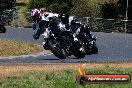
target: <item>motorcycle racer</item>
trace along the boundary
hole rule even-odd
[[[51,13],[53,12],[46,12],[46,9],[44,8],[39,9],[41,10],[37,9],[33,9],[31,12],[31,16],[33,20],[35,23],[33,27],[34,31],[34,36],[33,34],[34,39],[36,39],[37,40],[42,33],[46,30],[47,31],[46,29],[48,26],[50,19],[51,18],[54,16],[58,17],[57,16],[59,15],[55,14]]]
[[[41,28],[40,27],[41,25],[39,24],[42,24],[41,17],[40,10],[36,9],[33,9],[31,12],[31,16],[34,22],[33,29],[34,29],[34,33],[33,37],[34,39],[38,39],[41,33]]]
[[[62,22],[65,26],[67,30],[72,30],[74,33],[73,37],[74,36],[75,38],[77,34],[78,36],[79,32],[83,31],[86,32],[89,37],[89,39],[93,40],[92,39],[92,34],[90,32],[90,28],[87,26],[80,23],[82,22],[78,22],[76,18],[77,17],[71,16],[70,17],[68,13],[64,11],[65,12],[61,12],[59,15],[60,18]]]

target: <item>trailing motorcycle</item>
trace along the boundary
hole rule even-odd
[[[80,33],[78,36],[78,37],[82,42],[84,46],[84,48],[86,52],[87,55],[96,54],[98,53],[98,49],[96,43],[96,37],[92,35],[91,34],[92,38],[91,40],[86,33]]]
[[[78,25],[76,22],[75,28],[76,34],[78,39],[80,39],[83,45],[87,55],[96,54],[98,53],[98,49],[96,43],[96,37],[91,34],[90,33],[89,27],[88,27],[84,25],[80,25],[80,22]]]
[[[57,36],[49,29],[50,33],[46,32],[44,32],[43,37],[44,35],[45,43],[46,44],[42,44],[46,46],[42,46],[46,49],[48,49],[52,51],[52,53],[60,59],[66,59],[66,52],[65,51],[58,40]],[[44,42],[43,41],[43,43],[44,43]]]
[[[97,54],[98,52],[98,48],[96,44],[96,37],[92,35],[92,40],[90,42],[91,46],[91,50],[92,54]]]

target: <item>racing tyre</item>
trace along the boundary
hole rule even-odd
[[[85,57],[85,53],[82,51],[76,50],[78,51],[74,52],[74,56],[78,58],[84,58]]]
[[[47,40],[48,47],[52,52],[52,53],[60,59],[66,59],[66,54],[64,50],[65,49],[62,49],[58,43],[56,42],[58,41],[53,40],[49,40],[48,42]]]
[[[91,55],[92,53],[91,54],[91,50],[90,46],[86,45],[84,45],[84,50],[85,48],[86,55]]]

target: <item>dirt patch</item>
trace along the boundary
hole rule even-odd
[[[8,64],[0,65],[0,79],[2,76],[9,75],[15,73],[19,73],[28,72],[36,70],[40,70],[51,71],[58,71],[70,69],[77,70],[79,66],[82,66],[84,68],[130,68],[132,67],[132,63],[121,63],[117,64],[109,63],[110,64],[106,63],[99,63],[101,64],[94,63],[91,63],[87,64],[44,64],[46,65],[38,64],[34,65],[36,64]]]
[[[42,52],[43,50],[43,48],[37,45],[33,45],[32,43],[20,42],[8,40],[1,40],[0,38],[0,57],[16,56],[25,55],[26,55]]]

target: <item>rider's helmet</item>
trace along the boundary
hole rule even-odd
[[[31,16],[33,20],[34,21],[38,21],[40,18],[40,11],[37,9],[35,9],[31,11]]]
[[[59,16],[61,20],[64,24],[69,24],[69,16],[68,12],[61,12],[59,15]]]

